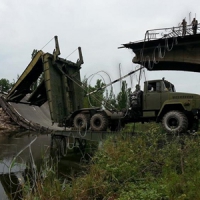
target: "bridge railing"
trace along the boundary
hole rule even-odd
[[[155,40],[163,38],[169,38],[181,36],[182,37],[189,35],[193,35],[194,34],[193,32],[192,25],[188,25],[187,27],[186,25],[186,31],[184,35],[183,30],[183,26],[173,27],[169,28],[165,28],[157,29],[147,30],[145,34],[144,40],[138,41],[136,43],[138,42],[147,41]],[[196,34],[199,34],[200,32],[200,24],[197,25],[197,30]]]

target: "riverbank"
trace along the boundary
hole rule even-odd
[[[199,189],[200,185],[200,156],[199,152],[200,144],[200,138],[199,133],[192,135],[167,135],[160,129],[159,125],[153,124],[147,124],[142,127],[145,131],[138,132],[133,136],[122,133],[119,137],[111,138],[104,142],[103,147],[96,152],[89,164],[87,172],[78,177],[72,176],[62,180],[58,178],[58,171],[52,169],[51,167],[44,169],[46,175],[43,179],[39,179],[34,190],[27,190],[28,182],[24,186],[24,199],[28,200],[36,198],[41,199],[60,199],[79,200],[95,199],[102,200],[107,199],[112,200],[116,199],[123,200],[131,199],[140,200],[153,200],[157,199],[168,200],[173,200],[177,199],[186,200],[200,199],[200,193]]]
[[[12,120],[4,111],[0,106],[0,135],[10,134],[11,132],[20,131],[20,127],[13,121]]]

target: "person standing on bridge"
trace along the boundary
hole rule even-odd
[[[181,24],[183,27],[182,32],[182,36],[185,36],[186,34],[186,29],[187,23],[185,19],[184,18]]]
[[[196,34],[197,32],[198,24],[198,20],[196,20]]]
[[[192,24],[193,34],[195,35],[197,32],[197,27],[198,21],[194,18],[191,24]]]

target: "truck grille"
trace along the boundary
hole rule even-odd
[[[190,99],[194,98],[194,96],[188,95],[184,96],[174,96],[171,98],[176,99]]]

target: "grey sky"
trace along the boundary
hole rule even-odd
[[[177,26],[184,17],[188,22],[190,11],[192,19],[196,15],[198,20],[199,12],[200,2],[196,0],[186,1],[174,1],[170,0],[166,1],[154,0],[155,1],[115,0],[92,0],[42,0],[0,0],[0,23],[1,27],[0,38],[0,70],[1,68],[0,78],[6,78],[12,81],[16,78],[18,73],[20,76],[31,60],[31,54],[34,49],[40,49],[56,35],[58,36],[61,52],[61,57],[66,57],[79,46],[81,46],[84,60],[81,72],[82,77],[90,75],[101,70],[107,72],[113,80],[119,77],[118,67],[121,62],[122,76],[134,69],[135,65],[131,61],[134,55],[129,49],[117,49],[121,44],[144,39],[145,32],[149,29],[161,28]],[[146,71],[146,79],[156,79],[164,77],[175,84],[178,91],[193,92],[200,94],[199,83],[200,74],[188,72],[168,72],[164,71],[156,72],[152,72]],[[54,41],[51,41],[42,51],[52,53],[54,46]],[[67,59],[74,61],[79,57],[77,51]],[[135,74],[133,80],[134,85],[137,83]],[[119,84],[113,86],[117,89]],[[95,77],[100,79],[100,76]]]

